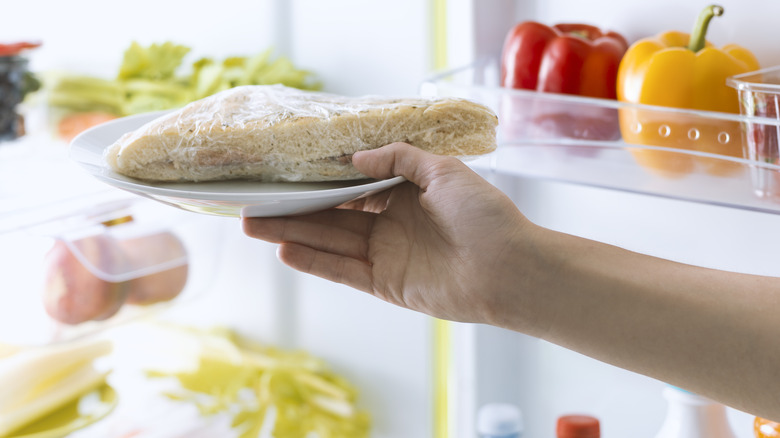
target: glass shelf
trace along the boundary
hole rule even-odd
[[[780,157],[777,143],[780,121],[776,118],[679,109],[626,103],[609,100],[505,88],[499,87],[499,67],[497,61],[489,60],[434,76],[421,85],[421,94],[428,96],[450,96],[464,98],[484,104],[494,110],[499,117],[498,146],[496,152],[469,163],[480,170],[658,196],[668,198],[778,214],[780,210]]]

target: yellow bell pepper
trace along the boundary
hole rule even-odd
[[[692,33],[671,31],[635,42],[626,53],[619,67],[617,85],[618,101],[694,110],[739,113],[739,103],[736,90],[727,86],[726,79],[730,76],[759,69],[759,64],[755,56],[745,48],[732,44],[717,49],[704,39],[711,18],[723,14],[722,6],[709,6],[702,12]],[[743,157],[740,127],[738,123],[705,115],[699,116],[668,111],[624,107],[619,110],[621,133],[626,143],[692,150],[734,157]],[[728,175],[742,168],[739,164],[713,158],[642,148],[631,149],[638,162],[648,168],[672,176],[680,176],[695,170],[698,162],[708,174]]]

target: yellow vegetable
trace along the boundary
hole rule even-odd
[[[303,352],[286,352],[254,344],[229,332],[216,333],[197,333],[202,341],[202,350],[196,367],[179,372],[149,372],[149,376],[158,378],[173,377],[179,382],[181,390],[167,395],[172,399],[195,404],[204,416],[224,412],[235,412],[232,425],[243,438],[256,438],[261,430],[270,426],[274,437],[305,438],[315,431],[319,438],[361,438],[369,436],[370,422],[369,415],[356,406],[357,392],[349,383],[327,369],[324,362]]]
[[[692,34],[674,31],[639,40],[630,46],[619,66],[617,96],[621,101],[666,107],[730,113],[740,113],[737,92],[725,83],[729,76],[759,69],[758,61],[750,51],[733,43],[717,49],[704,39],[710,19],[723,13],[723,7],[709,6],[702,12]],[[739,123],[659,111],[632,108],[620,108],[620,132],[627,143],[692,150],[742,158],[741,133]],[[718,175],[727,174],[739,169],[738,165],[707,158],[698,159],[690,155],[643,149],[635,151],[635,156],[641,164],[669,175],[681,175],[693,171],[696,163],[702,164],[707,172]]]
[[[84,341],[60,345],[26,349],[0,360],[0,438],[43,417],[69,402],[105,383],[107,372],[99,372],[93,368],[93,360],[111,352],[111,344],[107,341]]]

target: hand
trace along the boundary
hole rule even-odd
[[[388,302],[445,319],[474,322],[491,322],[494,306],[501,306],[502,294],[497,292],[514,287],[515,276],[506,271],[518,271],[511,261],[514,243],[529,224],[508,197],[455,158],[432,155],[409,145],[397,143],[375,150],[356,153],[352,160],[357,169],[371,177],[381,179],[401,175],[409,181],[376,195],[346,204],[338,208],[303,216],[280,218],[245,218],[243,224],[246,235],[280,244],[278,255],[281,261],[293,268],[366,291]]]

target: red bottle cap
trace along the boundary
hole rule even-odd
[[[584,415],[567,415],[559,418],[557,422],[557,438],[600,438],[600,427],[599,420],[593,417]]]

